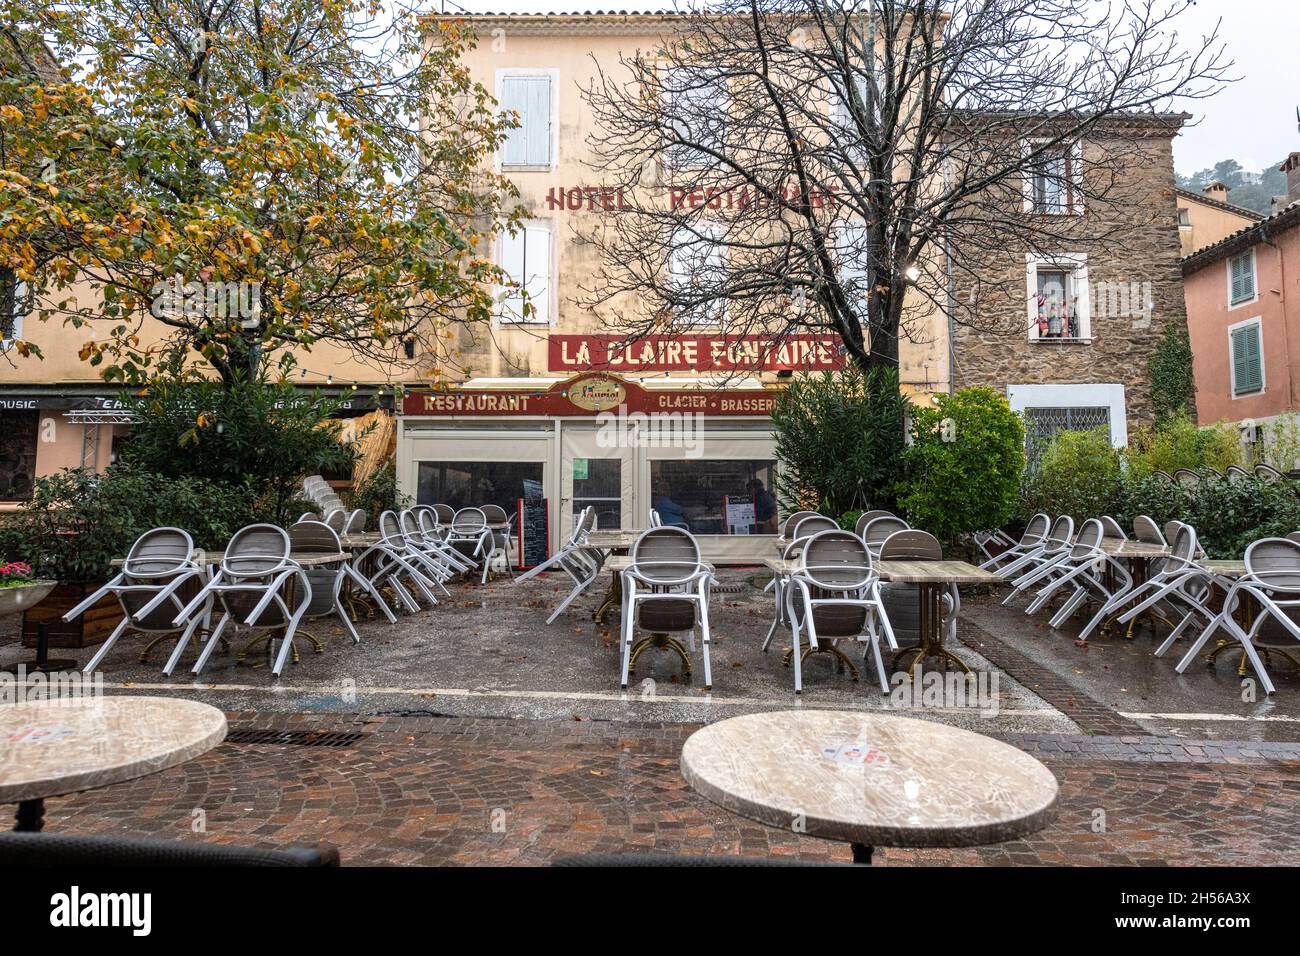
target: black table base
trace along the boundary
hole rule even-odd
[[[0,668],[0,672],[7,672],[17,673],[20,668],[24,668],[26,674],[39,673],[49,673],[76,670],[79,666],[77,661],[72,659],[52,659],[48,658],[49,646],[49,625],[43,622],[38,625],[38,632],[37,655],[35,660],[15,663]]]
[[[19,802],[15,818],[15,825],[13,829],[16,832],[39,832],[43,829],[44,809],[44,800],[39,798]]]
[[[856,864],[871,865],[873,853],[873,847],[866,845],[852,842],[851,846],[853,862]]]

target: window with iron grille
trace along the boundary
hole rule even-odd
[[[1103,426],[1110,427],[1110,408],[1105,406],[1091,407],[1072,407],[1026,408],[1023,413],[1026,427],[1026,452],[1029,470],[1035,469],[1041,456],[1057,433],[1064,430],[1087,431]]]

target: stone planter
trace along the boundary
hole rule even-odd
[[[22,612],[43,600],[56,585],[56,581],[36,581],[26,584],[0,588],[0,615]]]

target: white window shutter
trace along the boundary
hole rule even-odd
[[[549,78],[529,78],[527,85],[527,105],[529,121],[525,130],[527,141],[527,165],[546,166],[550,164],[551,120],[550,100],[551,94]]]
[[[502,304],[502,318],[507,321],[519,321],[523,319],[523,300],[519,290],[515,285],[523,286],[525,273],[525,232],[521,230],[515,234],[503,233],[500,238],[500,259],[499,264],[513,285],[506,292],[506,296]]]
[[[28,288],[27,283],[21,280],[16,280],[13,287],[13,312],[11,316],[4,317],[8,320],[0,324],[0,343],[9,343],[22,337],[24,320],[27,307],[27,301]]]
[[[551,240],[550,230],[543,226],[527,226],[524,231],[525,287],[529,296],[529,304],[533,310],[527,321],[550,324],[550,312]]]
[[[545,166],[550,164],[551,122],[550,98],[551,84],[549,77],[529,76],[506,76],[501,80],[501,103],[503,110],[512,111],[518,114],[520,126],[508,131],[502,153],[502,165],[507,166]]]

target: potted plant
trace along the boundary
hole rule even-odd
[[[23,611],[42,600],[55,586],[57,582],[53,580],[41,580],[37,579],[30,564],[19,561],[0,563],[0,616]]]

